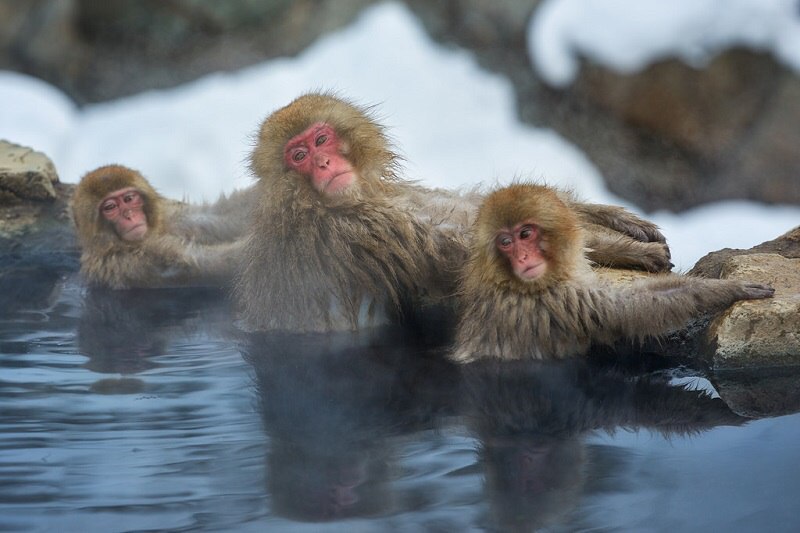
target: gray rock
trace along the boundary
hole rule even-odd
[[[41,307],[51,301],[54,289],[62,276],[78,271],[79,266],[79,254],[68,206],[74,185],[60,183],[54,167],[47,156],[28,148],[4,141],[0,141],[0,232],[0,313],[28,306]]]
[[[760,244],[748,250],[727,248],[707,254],[698,261],[689,272],[690,275],[713,278],[720,278],[726,262],[732,257],[757,253],[773,253],[788,258],[800,258],[800,225],[777,238]]]
[[[776,254],[756,254],[742,255],[729,258],[722,267],[721,278],[764,283],[775,287],[775,296],[769,299],[736,303],[712,322],[708,331],[708,340],[714,369],[721,369],[786,366],[800,366],[800,259],[789,259]]]
[[[746,417],[757,418],[790,414],[800,411],[800,368],[790,371],[785,368],[752,370],[718,371],[711,377],[711,381],[721,398],[730,408],[733,412]]]
[[[55,185],[59,180],[53,163],[47,156],[30,148],[11,143],[0,139],[0,205],[11,203],[16,203],[22,200],[55,200],[57,196]]]

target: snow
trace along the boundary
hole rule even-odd
[[[252,184],[247,162],[256,130],[264,117],[306,91],[331,90],[362,105],[377,105],[379,118],[387,127],[400,153],[406,158],[405,176],[431,186],[458,187],[504,183],[521,176],[572,188],[585,200],[635,207],[608,192],[597,169],[578,148],[551,130],[522,125],[517,118],[513,90],[508,79],[483,71],[469,52],[435,45],[405,6],[389,2],[369,9],[350,27],[322,38],[295,58],[274,60],[233,73],[216,73],[176,89],[153,91],[79,109],[58,90],[41,81],[20,74],[0,71],[0,100],[7,103],[0,114],[0,137],[42,151],[53,159],[62,181],[74,183],[87,171],[107,163],[120,163],[140,170],[165,196],[193,201],[213,200],[221,193]],[[800,207],[763,206],[749,201],[708,205],[680,215],[663,212],[647,215],[664,229],[678,269],[689,269],[704,253],[724,247],[746,248],[775,237],[800,224]],[[647,32],[614,41],[623,49],[648,36]],[[736,4],[755,9],[755,3],[738,0]],[[558,11],[560,2],[548,2],[545,7]],[[762,1],[777,11],[781,3]],[[788,46],[788,37],[772,41]],[[564,38],[564,29],[549,33]],[[625,2],[608,0],[608,5],[621,5]],[[572,3],[561,0],[565,11]],[[707,6],[714,2],[695,2]]]
[[[721,51],[735,45],[770,52],[788,67],[800,71],[800,4],[794,0],[616,0],[545,0],[529,24],[528,44],[531,60],[542,77],[554,86],[567,86],[578,74],[580,57],[590,58],[594,62],[624,73],[636,72],[653,62],[666,57],[676,57],[691,65],[701,67]]]

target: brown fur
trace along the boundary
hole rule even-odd
[[[88,283],[116,289],[224,284],[232,278],[234,270],[233,258],[242,244],[232,241],[237,231],[235,223],[229,224],[229,228],[218,233],[225,238],[212,246],[205,246],[191,241],[194,236],[204,236],[205,241],[214,240],[214,234],[191,222],[189,216],[199,208],[168,200],[159,195],[139,172],[120,165],[107,165],[86,173],[76,188],[70,205],[81,249],[81,271]],[[99,212],[100,202],[108,193],[126,187],[135,187],[144,199],[143,209],[147,217],[149,229],[143,240],[138,242],[127,242],[118,237],[111,224]]]
[[[257,330],[330,331],[348,330],[402,319],[406,305],[441,291],[442,278],[435,265],[447,263],[442,253],[448,246],[448,238],[433,236],[430,226],[417,219],[404,205],[403,195],[408,185],[397,176],[397,157],[391,149],[382,128],[371,117],[369,111],[327,94],[310,94],[301,97],[268,117],[261,127],[251,161],[252,172],[260,179],[257,188],[258,205],[255,210],[240,277],[236,289],[247,327]],[[286,142],[315,122],[326,122],[332,126],[343,143],[342,151],[359,174],[357,192],[333,198],[319,194],[304,176],[285,167],[283,153]]]
[[[594,265],[619,268],[639,269],[651,272],[665,272],[671,270],[670,251],[665,238],[656,225],[643,219],[621,207],[580,202],[570,191],[557,190],[557,194],[564,203],[574,210],[585,233],[587,257]],[[466,254],[468,228],[474,220],[483,195],[475,189],[462,193],[451,191],[413,186],[406,188],[405,196],[420,218],[427,223],[433,223],[437,232],[445,232],[465,248],[458,257],[463,258]]]
[[[583,251],[585,236],[574,210],[561,201],[553,189],[538,185],[518,184],[497,191],[488,196],[478,213],[469,258],[462,284],[462,307],[455,348],[451,356],[456,361],[465,362],[484,357],[507,359],[546,359],[585,354],[593,343],[610,344],[622,339],[641,340],[650,336],[657,336],[679,328],[698,315],[722,310],[737,300],[770,297],[773,291],[767,287],[728,280],[708,280],[672,275],[666,275],[633,283],[623,288],[602,285],[595,279]],[[496,250],[494,238],[498,230],[531,219],[539,223],[548,270],[533,281],[522,281],[514,275],[507,260]]]

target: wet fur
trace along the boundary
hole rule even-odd
[[[584,254],[586,236],[575,211],[567,206],[553,189],[538,185],[518,184],[497,191],[488,196],[478,213],[468,262],[462,282],[460,318],[452,360],[466,362],[485,357],[505,359],[550,359],[586,354],[592,344],[611,344],[621,339],[641,340],[647,337],[662,335],[683,326],[692,318],[705,313],[720,311],[739,299],[768,297],[772,294],[770,288],[729,280],[707,280],[667,274],[632,283],[624,287],[605,285],[596,279]],[[514,276],[507,259],[499,254],[494,243],[496,231],[528,219],[539,223],[543,241],[542,246],[549,265],[546,274],[526,283]]]
[[[236,289],[246,326],[255,330],[325,331],[352,330],[389,321],[401,321],[408,307],[443,289],[443,278],[436,265],[446,263],[443,253],[449,246],[447,237],[435,236],[430,226],[417,219],[406,206],[403,195],[409,185],[397,177],[397,157],[391,149],[383,130],[371,116],[371,112],[331,95],[309,93],[269,116],[262,125],[252,157],[251,169],[259,179],[257,187],[258,206],[255,210],[241,272]],[[283,153],[286,142],[315,122],[326,122],[332,126],[343,143],[344,154],[358,172],[358,193],[333,198],[324,196],[315,191],[306,177],[285,167]]]
[[[231,216],[223,216],[229,221],[222,224],[213,222],[200,225],[191,223],[190,215],[197,217],[202,210],[200,206],[190,206],[163,198],[138,171],[119,165],[107,165],[87,173],[80,181],[71,200],[71,209],[81,250],[81,272],[88,283],[115,289],[217,285],[230,282],[234,272],[234,258],[242,244],[233,241],[236,235],[244,232],[244,221],[230,222]],[[101,215],[98,204],[110,192],[126,187],[135,187],[144,199],[143,209],[147,217],[148,231],[142,241],[130,242],[120,239],[115,232],[112,224]],[[216,208],[224,213],[228,204],[223,202]],[[218,228],[217,241],[209,226]],[[208,242],[217,242],[212,246],[204,246]]]

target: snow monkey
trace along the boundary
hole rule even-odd
[[[246,325],[255,330],[331,331],[350,330],[394,321],[432,301],[453,293],[460,264],[467,258],[466,234],[480,195],[462,195],[448,191],[432,190],[405,181],[399,176],[398,158],[371,112],[330,94],[305,94],[266,118],[259,131],[251,158],[251,170],[258,179],[254,196],[258,198],[239,279],[236,288]],[[606,263],[618,253],[623,264],[654,270],[670,269],[669,251],[656,227],[619,208],[576,204],[590,228],[601,228],[596,244]]]
[[[258,199],[236,289],[246,326],[255,330],[286,330],[319,332],[357,329],[401,320],[412,301],[439,290],[442,279],[435,267],[447,243],[438,243],[429,225],[423,223],[401,205],[404,185],[397,175],[397,157],[390,147],[382,127],[372,120],[368,111],[327,94],[308,94],[272,114],[261,125],[250,167],[259,180],[256,185]]]
[[[496,191],[486,198],[477,215],[460,294],[462,304],[455,345],[451,358],[462,363],[481,358],[519,359],[544,359],[586,354],[593,343],[610,345],[622,339],[642,340],[647,337],[660,335],[684,326],[693,317],[722,310],[738,300],[769,298],[775,291],[766,285],[728,280],[704,279],[666,274],[632,283],[624,287],[604,285],[596,279],[584,254],[585,234],[576,211],[563,202],[554,189],[543,186],[520,183]]]
[[[248,208],[246,196],[221,200],[215,206],[192,206],[162,198],[139,172],[120,165],[109,165],[95,169],[84,176],[76,188],[71,201],[71,208],[81,249],[81,272],[90,284],[117,289],[160,287],[224,285],[232,280],[235,269],[234,258],[244,242],[235,238],[244,233],[246,216],[233,214]]]

